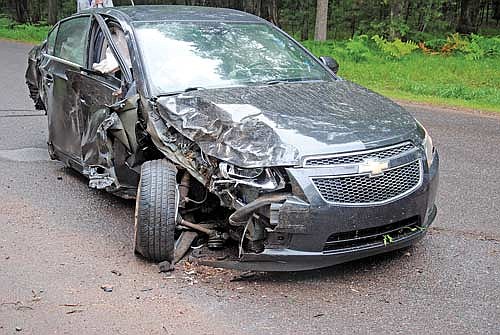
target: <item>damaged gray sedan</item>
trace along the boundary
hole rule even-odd
[[[48,147],[51,158],[59,160],[87,177],[91,188],[103,189],[126,199],[136,199],[135,232],[135,251],[150,260],[176,262],[195,244],[200,262],[216,266],[265,271],[303,270],[324,267],[409,246],[422,237],[436,216],[435,198],[438,184],[438,155],[426,130],[403,108],[383,97],[337,76],[338,64],[329,57],[316,58],[288,35],[260,18],[234,10],[177,6],[138,6],[111,8],[83,12],[61,21],[53,29],[44,43],[31,51],[26,76],[28,87],[37,107],[47,111],[49,132]]]

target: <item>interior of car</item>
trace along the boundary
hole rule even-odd
[[[118,62],[113,54],[112,50],[101,29],[97,27],[97,33],[94,40],[92,58],[89,63],[92,64],[92,69],[102,73],[109,74],[120,80],[122,76],[120,67]],[[126,64],[130,69],[131,63],[130,54],[124,32],[116,22],[109,21],[107,24],[110,31],[113,41]]]

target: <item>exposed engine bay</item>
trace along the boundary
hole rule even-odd
[[[173,127],[168,127],[161,118],[155,119],[155,101],[150,101],[153,111],[149,115],[149,129],[155,129],[151,135],[147,130],[148,126],[142,116],[138,96],[134,94],[130,97],[112,105],[109,109],[111,113],[101,122],[93,136],[87,137],[93,141],[94,151],[89,150],[82,173],[89,178],[89,186],[93,188],[104,189],[124,198],[134,198],[135,189],[129,180],[121,179],[120,176],[128,176],[127,169],[138,172],[137,166],[144,160],[167,158],[176,164],[177,171],[178,191],[177,248],[175,261],[179,261],[193,243],[198,247],[204,246],[216,250],[228,247],[236,249],[239,257],[245,252],[258,253],[264,250],[264,245],[282,244],[284,234],[272,234],[278,223],[277,218],[272,218],[271,206],[277,206],[290,197],[292,191],[289,179],[284,168],[242,168],[206,155],[197,144],[181,134]],[[125,124],[132,125],[129,120],[135,112],[137,116],[135,127],[137,143],[131,143],[131,138],[126,136]],[[152,137],[157,135],[161,145],[156,146]],[[118,161],[123,163],[115,166]],[[100,162],[105,164],[94,164]]]

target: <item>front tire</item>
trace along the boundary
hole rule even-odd
[[[165,160],[155,160],[146,162],[141,166],[141,175],[137,192],[135,215],[135,251],[147,259],[157,262],[170,261],[174,260],[175,231],[178,200],[177,184],[176,179],[177,170],[172,164]]]

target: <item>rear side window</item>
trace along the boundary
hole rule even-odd
[[[47,54],[52,55],[54,54],[54,48],[57,34],[59,26],[56,26],[50,33],[47,39]]]
[[[90,16],[85,16],[83,17],[79,17],[65,21],[60,23],[55,42],[54,55],[55,56],[82,66],[85,66],[85,58],[87,47],[87,39],[90,23]]]

